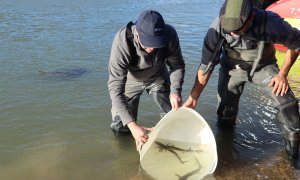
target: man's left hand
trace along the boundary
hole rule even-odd
[[[288,81],[286,75],[279,73],[274,77],[273,77],[271,81],[268,86],[271,87],[273,87],[273,91],[272,91],[276,96],[280,95],[282,96],[287,93],[287,92],[289,88]]]
[[[182,99],[179,95],[175,94],[170,94],[170,101],[172,108],[172,110],[176,110],[180,107],[182,106]]]

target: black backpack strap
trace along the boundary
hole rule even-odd
[[[210,61],[207,66],[205,70],[203,71],[203,75],[204,75],[208,72],[212,72],[215,66],[215,65],[219,59],[215,58],[218,56],[219,56],[222,50],[221,50],[223,45],[225,41],[225,37],[224,39],[221,34],[218,39],[217,44],[211,57],[210,56]]]
[[[130,55],[132,60],[137,59],[137,55],[135,46],[134,45],[134,36],[132,32],[132,31],[131,27],[135,24],[131,21],[126,25],[126,35],[127,43],[129,47]]]
[[[133,42],[134,35],[133,34],[131,28],[134,24],[131,20],[126,26],[126,38],[131,41]]]

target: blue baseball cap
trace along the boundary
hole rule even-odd
[[[168,42],[168,37],[165,31],[165,25],[166,27],[164,20],[162,16],[159,12],[151,10],[147,10],[143,12],[142,12],[139,17],[136,23],[136,29],[138,33],[141,44],[146,47],[151,48],[160,48],[166,46]]]

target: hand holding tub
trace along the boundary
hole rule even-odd
[[[147,142],[148,138],[148,133],[153,130],[153,128],[149,128],[140,126],[135,122],[133,121],[127,124],[127,125],[130,130],[132,134],[135,139],[136,143],[137,151],[139,151],[140,147],[145,143]]]
[[[172,108],[172,110],[176,110],[180,107],[182,106],[182,99],[179,95],[175,94],[171,94],[170,97],[170,101]]]

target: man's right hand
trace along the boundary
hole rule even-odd
[[[190,109],[195,109],[197,105],[197,100],[193,99],[190,95],[189,97],[186,101],[182,106],[185,107],[192,108]]]
[[[145,143],[147,142],[148,138],[148,132],[152,130],[152,128],[148,128],[139,126],[135,121],[131,121],[131,122],[127,124],[127,125],[136,141],[137,147],[137,149]]]

